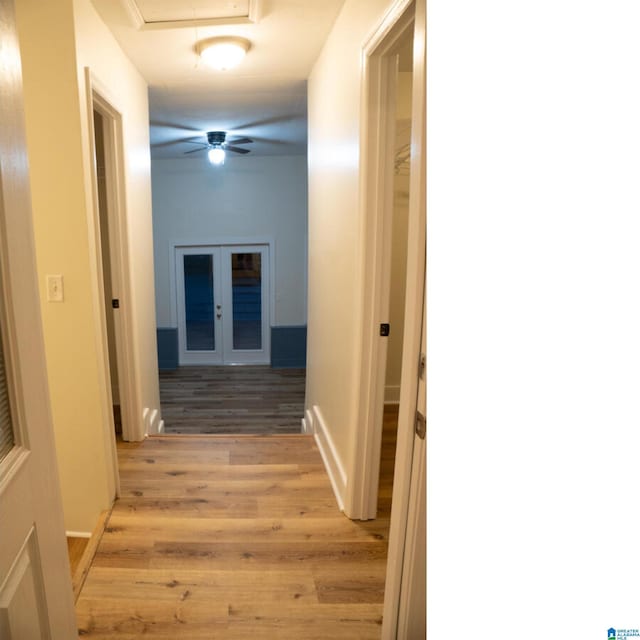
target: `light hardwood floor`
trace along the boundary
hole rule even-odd
[[[305,369],[273,369],[268,366],[189,366],[170,371],[160,371],[160,394],[163,420],[166,434],[249,434],[300,433],[304,407]]]
[[[89,541],[89,538],[71,537],[67,537],[67,545],[72,578],[78,568],[83,555]]]
[[[80,636],[98,639],[168,638],[201,639],[380,639],[392,478],[392,454],[383,452],[379,519],[367,522],[352,522],[339,512],[312,436],[265,436],[187,436],[153,437],[141,443],[118,443],[122,496],[116,503],[76,606]],[[386,418],[385,448],[395,441],[393,419]]]

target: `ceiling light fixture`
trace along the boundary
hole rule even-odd
[[[219,70],[227,70],[238,65],[242,60],[251,46],[250,42],[244,38],[232,36],[224,36],[222,37],[216,37],[205,40],[196,45],[196,51],[207,65],[211,66]]]
[[[215,146],[208,151],[208,158],[211,163],[215,165],[219,165],[224,164],[226,154],[224,149],[220,146]]]

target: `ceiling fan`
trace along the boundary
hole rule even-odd
[[[234,145],[241,145],[253,143],[253,140],[247,137],[236,138],[226,141],[226,132],[222,131],[211,131],[206,133],[207,139],[207,143],[195,141],[185,141],[194,144],[200,144],[202,148],[184,152],[188,154],[207,150],[210,163],[218,165],[224,163],[226,152],[228,151],[241,154],[246,154],[251,151]]]

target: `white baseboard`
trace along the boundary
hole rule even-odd
[[[160,415],[158,409],[152,409],[149,419],[149,427],[148,434],[157,434],[158,432]]]
[[[161,432],[160,427],[161,422],[158,409],[152,409],[145,407],[143,411],[143,423],[145,436],[150,435],[155,435]]]
[[[143,410],[142,418],[143,422],[143,428],[144,436],[146,437],[149,433],[149,420],[150,410],[147,406]]]
[[[386,385],[384,392],[384,404],[399,404],[400,398],[400,385]]]
[[[314,405],[312,411],[312,424],[315,440],[320,452],[336,498],[340,510],[344,512],[347,477],[341,460],[336,449],[318,406]]]
[[[65,533],[66,537],[77,538],[91,538],[92,533],[88,532],[69,531],[65,531]]]
[[[305,416],[301,419],[302,425],[302,433],[304,434],[313,435],[314,433],[313,414],[311,410],[307,409],[305,412]]]

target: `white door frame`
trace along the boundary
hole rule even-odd
[[[426,0],[416,0],[414,41],[412,113],[411,172],[407,261],[407,279],[403,353],[398,430],[386,578],[382,636],[383,640],[392,640],[402,637],[397,630],[407,627],[412,621],[398,618],[400,611],[407,614],[416,613],[409,605],[410,594],[402,590],[405,553],[411,555],[420,514],[421,502],[425,494],[413,483],[426,481],[423,474],[426,469],[414,460],[414,448],[418,456],[424,455],[426,443],[415,435],[415,423],[418,394],[423,331],[426,331],[427,300],[426,295]]]
[[[222,244],[172,244],[175,276],[176,311],[178,332],[178,346],[179,362],[180,366],[199,364],[207,365],[226,364],[270,364],[270,332],[272,312],[271,281],[272,250],[269,242],[229,242]],[[233,253],[260,253],[262,257],[261,264],[262,348],[258,350],[233,350],[231,277],[230,258]],[[215,310],[215,350],[188,353],[186,347],[185,295],[183,276],[183,259],[185,255],[199,255],[203,253],[211,253],[213,257]]]
[[[14,1],[8,0],[0,3],[0,137],[0,298],[0,321],[3,337],[8,389],[15,446],[0,463],[0,635],[3,639],[42,638],[61,640],[77,637],[74,603],[66,544],[47,376],[36,260],[22,93],[20,53],[15,23]]]
[[[98,352],[101,356],[100,372],[102,385],[106,390],[106,400],[103,404],[103,422],[105,429],[106,450],[111,452],[117,495],[119,494],[119,482],[109,366],[117,366],[123,432],[122,436],[125,441],[141,441],[146,437],[137,378],[137,368],[132,346],[133,338],[133,307],[131,299],[130,270],[124,161],[122,116],[110,94],[87,66],[85,72],[87,114],[92,166],[92,203],[89,223],[90,245],[93,254],[94,280],[94,302],[96,326],[100,327],[101,343]],[[120,301],[118,310],[107,308],[105,303],[99,204],[96,165],[95,135],[93,117],[94,109],[103,117],[106,182],[109,223],[109,241],[112,289],[112,296]],[[115,336],[117,357],[115,363],[109,363],[108,341],[106,313],[114,313]]]
[[[363,77],[361,119],[361,218],[362,258],[361,269],[362,313],[361,319],[362,335],[360,346],[359,367],[356,441],[351,444],[353,481],[349,483],[345,512],[350,518],[363,520],[376,518],[377,505],[387,347],[387,339],[379,335],[379,325],[388,321],[390,290],[391,252],[391,234],[393,215],[393,190],[396,108],[397,51],[403,39],[414,27],[414,0],[397,0],[363,48]],[[407,318],[417,313],[415,296],[407,289],[405,309],[405,342],[410,334],[406,333]],[[409,206],[408,254],[419,233],[411,225],[411,218],[420,215]],[[424,89],[424,78],[414,65],[413,91]],[[407,261],[407,284],[416,279],[416,265]],[[420,181],[415,179],[413,163],[409,199]],[[412,126],[412,157],[417,148]],[[415,114],[412,120],[418,120],[420,116]],[[405,343],[402,356],[407,353]]]

